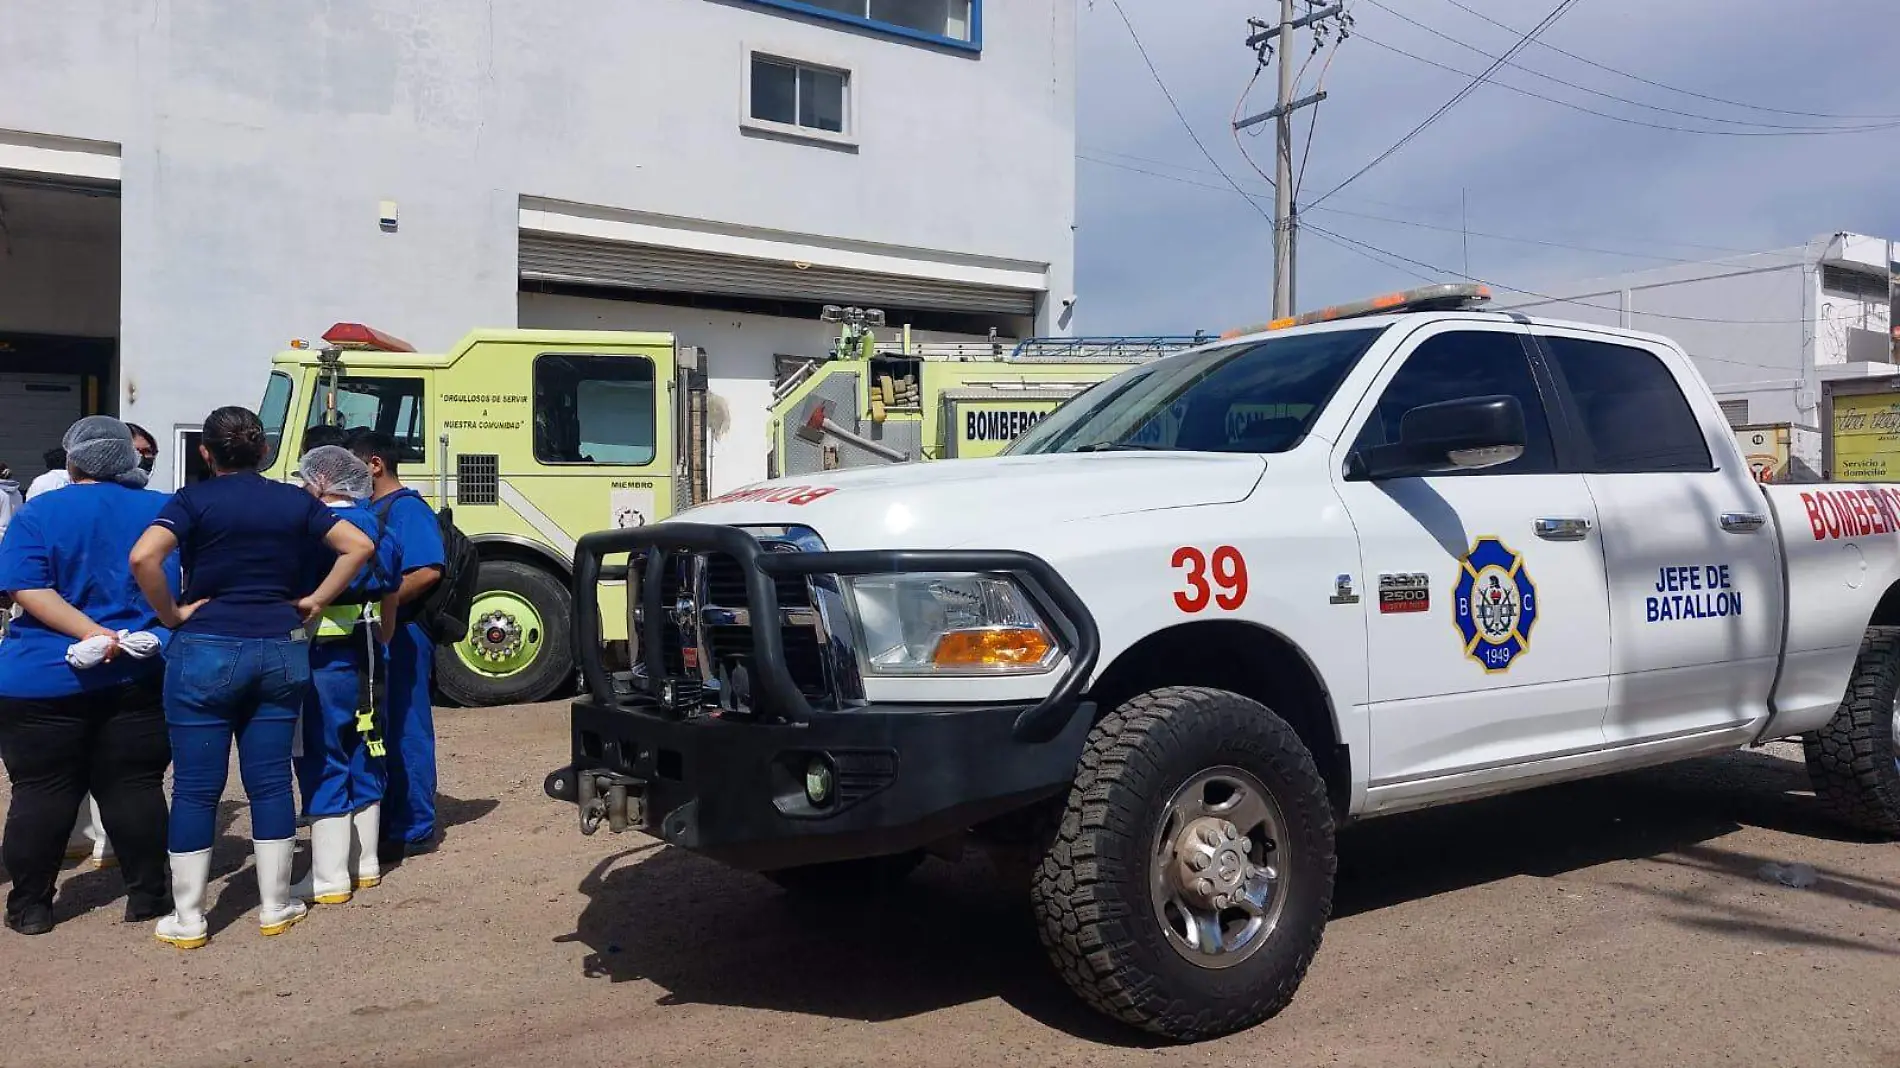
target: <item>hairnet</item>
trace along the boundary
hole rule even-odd
[[[345,496],[355,500],[369,499],[373,491],[372,475],[367,465],[346,448],[327,444],[311,450],[303,455],[300,462],[300,475],[305,485],[320,496]]]
[[[147,475],[140,467],[139,459],[130,430],[124,422],[108,416],[98,415],[85,417],[72,424],[62,440],[68,465],[83,476],[102,481],[113,481],[134,486],[144,486]]]

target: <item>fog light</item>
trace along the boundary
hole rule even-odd
[[[822,757],[813,757],[805,770],[805,791],[809,802],[815,807],[823,807],[831,801],[834,789],[834,773],[828,761]]]

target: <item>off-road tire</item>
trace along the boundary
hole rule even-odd
[[[518,674],[501,678],[485,676],[464,664],[454,646],[439,646],[436,651],[435,670],[437,689],[458,705],[469,708],[531,703],[546,700],[575,676],[571,637],[571,592],[561,579],[541,567],[512,560],[483,560],[478,574],[477,595],[496,590],[510,592],[530,602],[540,617],[543,630],[541,652],[533,664]]]
[[[871,857],[783,869],[762,873],[788,894],[802,897],[847,898],[869,896],[887,892],[901,886],[925,859],[924,851],[919,850],[895,855]]]
[[[1041,864],[1031,892],[1043,942],[1062,977],[1093,1008],[1125,1023],[1176,1041],[1200,1040],[1246,1029],[1278,1013],[1291,1001],[1318,949],[1330,912],[1336,863],[1333,820],[1325,783],[1295,730],[1266,707],[1236,694],[1205,688],[1165,688],[1134,697],[1101,721],[1089,736],[1056,839]],[[1235,766],[1255,775],[1273,796],[1288,824],[1283,850],[1291,850],[1286,905],[1267,943],[1239,965],[1221,970],[1199,969],[1171,948],[1154,913],[1149,885],[1150,849],[1170,795],[1194,776],[1216,766]]]
[[[1900,627],[1870,627],[1863,641],[1844,700],[1827,726],[1803,737],[1806,764],[1813,789],[1828,814],[1856,829],[1887,837],[1900,837],[1900,752],[1896,752],[1894,719],[1896,698],[1900,696]]]

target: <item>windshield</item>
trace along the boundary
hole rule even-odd
[[[1012,455],[1143,449],[1174,451],[1273,453],[1288,451],[1301,440],[1346,375],[1385,327],[1289,335],[1188,353],[1119,375],[1078,395],[1018,439],[1006,453]]]
[[[292,379],[282,372],[273,371],[270,376],[266,391],[258,413],[265,432],[268,449],[266,463],[270,464],[280,446],[287,421],[292,395]]]

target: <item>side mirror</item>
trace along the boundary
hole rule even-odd
[[[1497,395],[1452,400],[1414,407],[1401,418],[1399,442],[1355,451],[1348,459],[1347,478],[1355,480],[1379,480],[1482,469],[1508,463],[1523,455],[1526,441],[1525,421],[1520,403],[1513,396]]]

